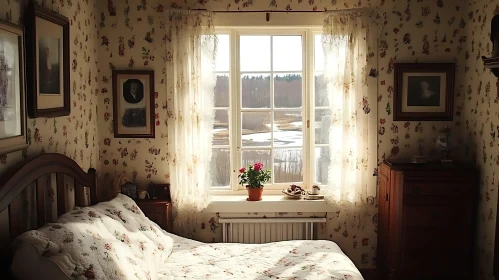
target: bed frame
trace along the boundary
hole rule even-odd
[[[85,187],[89,189],[90,193],[90,199],[89,204],[92,205],[99,202],[98,195],[96,170],[91,168],[85,173],[77,163],[65,155],[54,153],[46,153],[28,161],[22,162],[0,175],[0,213],[6,210],[8,211],[9,227],[8,254],[2,257],[2,264],[4,272],[9,268],[11,259],[10,246],[13,240],[22,233],[33,228],[23,228],[22,203],[20,195],[27,187],[34,184],[36,194],[36,198],[33,202],[37,213],[35,228],[38,228],[49,222],[45,214],[46,204],[44,191],[47,186],[46,176],[56,173],[57,211],[57,215],[59,216],[72,209],[66,209],[65,201],[66,195],[66,178],[70,176],[74,181],[75,206],[86,206],[87,202],[85,192]]]

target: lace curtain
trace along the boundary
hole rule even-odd
[[[327,87],[328,104],[330,111],[329,143],[330,143],[327,187],[325,191],[327,201],[336,205],[338,216],[345,221],[360,220],[363,212],[367,215],[368,210],[366,206],[373,205],[376,194],[376,178],[373,174],[377,164],[377,83],[376,74],[377,64],[376,60],[377,28],[366,11],[356,11],[352,12],[332,12],[326,13],[323,29],[322,41],[325,59],[325,79]]]
[[[211,159],[211,147],[214,110],[214,89],[216,78],[214,71],[217,42],[214,30],[212,13],[206,12],[171,11],[167,14],[169,27],[167,31],[166,73],[168,114],[168,158],[172,190],[173,210],[176,234],[187,237],[193,237],[200,218],[201,212],[210,202],[209,190],[211,183],[209,168],[209,163]]]

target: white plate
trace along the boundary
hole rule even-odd
[[[308,195],[304,197],[304,199],[309,200],[319,200],[324,199],[324,195],[314,195],[308,194]]]

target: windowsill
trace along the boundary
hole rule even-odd
[[[208,212],[213,212],[217,213],[221,212],[230,213],[268,212],[326,212],[331,211],[331,206],[327,204],[325,200],[308,200],[302,199],[296,200],[292,199],[288,199],[281,195],[264,195],[261,201],[246,201],[247,196],[239,195],[220,195],[218,196],[212,196],[212,201],[206,210]]]

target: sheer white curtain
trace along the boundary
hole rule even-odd
[[[338,213],[346,218],[351,214],[359,218],[358,212],[363,210],[362,206],[373,203],[376,192],[376,178],[373,173],[377,165],[377,83],[376,74],[377,64],[376,59],[377,29],[375,23],[371,22],[369,11],[327,12],[324,23],[322,41],[325,58],[325,77],[327,85],[329,107],[331,115],[329,132],[330,154],[330,161],[328,173],[328,183],[325,192],[327,200],[338,206]]]
[[[214,89],[216,77],[214,73],[217,44],[217,38],[214,32],[213,17],[211,12],[169,11],[168,16],[169,27],[167,34],[166,72],[168,115],[168,158],[172,191],[173,212],[175,224],[174,228],[177,234],[192,238],[199,223],[201,212],[210,201],[209,191],[211,183],[209,168],[209,163],[211,159],[211,147],[214,110]]]

